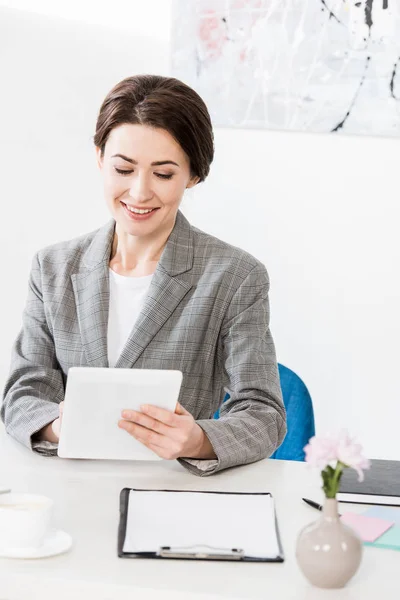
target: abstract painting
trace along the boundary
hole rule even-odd
[[[400,0],[175,0],[173,7],[172,50],[172,73],[199,92],[208,105],[215,126],[219,126],[394,136],[400,135]]]

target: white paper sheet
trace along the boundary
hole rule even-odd
[[[157,552],[161,547],[202,549],[208,547],[228,551],[234,548],[242,549],[246,557],[265,558],[274,559],[280,555],[275,522],[275,512],[273,498],[268,495],[252,495],[186,492],[138,491],[130,490],[126,534],[123,552]]]

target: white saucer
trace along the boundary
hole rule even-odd
[[[57,530],[49,533],[42,545],[36,548],[0,548],[0,558],[14,558],[29,559],[49,557],[63,553],[69,550],[72,545],[72,537],[67,533],[61,530]]]

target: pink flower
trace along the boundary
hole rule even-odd
[[[323,469],[332,461],[336,459],[336,447],[335,440],[329,436],[323,437],[317,437],[315,436],[310,439],[308,444],[304,448],[306,456],[305,459],[309,465]]]
[[[339,435],[337,442],[337,460],[338,460],[347,466],[355,469],[358,475],[358,481],[363,481],[364,477],[363,469],[368,469],[370,466],[370,461],[363,456],[362,446],[355,442],[354,438],[351,438],[346,430],[342,430]]]
[[[305,459],[308,464],[319,468],[323,470],[331,463],[339,461],[344,465],[352,468],[356,470],[358,474],[358,480],[361,481],[364,479],[363,469],[368,469],[370,465],[369,460],[362,455],[362,446],[354,441],[344,429],[335,436],[329,434],[319,437],[315,436],[310,439],[308,444],[304,448],[306,456]]]

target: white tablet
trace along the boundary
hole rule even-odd
[[[109,368],[71,367],[68,372],[62,423],[58,451],[58,455],[63,458],[124,460],[161,460],[157,455],[118,426],[122,410],[129,409],[139,411],[142,404],[151,404],[174,412],[178,398],[182,381],[182,372],[172,370],[156,370]]]

